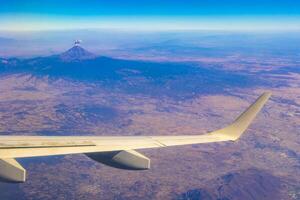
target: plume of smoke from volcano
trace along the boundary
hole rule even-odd
[[[79,46],[82,42],[82,40],[75,40],[74,44],[75,46]]]

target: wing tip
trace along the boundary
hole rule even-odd
[[[270,91],[265,91],[267,92],[263,92],[261,96],[266,96],[264,97],[268,99],[265,100],[267,100],[272,96],[272,92]]]
[[[272,95],[272,92],[268,91],[264,92],[255,100],[255,102],[250,105],[229,127],[231,127],[233,132],[228,134],[227,135],[231,137],[232,141],[235,141],[239,139],[247,129],[249,126],[253,121],[257,115],[262,109],[268,100]]]
[[[239,139],[243,134],[251,123],[270,97],[271,97],[272,93],[270,92],[264,92],[257,98],[255,102],[250,105],[233,123],[226,127],[216,131],[212,132],[211,134],[220,136],[224,138],[224,140],[229,141],[235,141]]]

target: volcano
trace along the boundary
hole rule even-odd
[[[127,60],[95,55],[86,50],[76,43],[72,48],[60,54],[26,59],[11,58],[9,59],[0,59],[0,75],[17,74],[29,74],[36,77],[47,77],[50,81],[64,79],[77,82],[78,81],[95,84],[100,84],[109,90],[117,88],[121,91],[125,91],[131,93],[148,94],[152,96],[156,96],[165,95],[169,97],[181,99],[193,97],[196,94],[201,94],[205,93],[209,94],[221,91],[225,88],[239,86],[247,87],[255,85],[261,85],[265,86],[271,84],[265,80],[259,79],[255,76],[246,76],[241,73],[226,71],[219,69],[204,67],[190,63],[153,62],[136,60]]]
[[[61,54],[60,55],[59,57],[63,60],[66,61],[74,61],[78,60],[79,61],[81,60],[92,59],[96,57],[94,54],[86,50],[80,46],[78,45],[76,45],[74,46],[68,50]]]

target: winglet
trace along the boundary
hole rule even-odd
[[[210,134],[217,135],[221,135],[233,141],[237,140],[244,132],[253,120],[257,114],[259,112],[270,97],[271,96],[271,92],[265,92],[250,106],[230,125],[222,129],[213,132]]]

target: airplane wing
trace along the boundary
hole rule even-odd
[[[164,136],[88,136],[0,136],[0,181],[17,182],[25,182],[26,171],[14,158],[20,158],[40,156],[61,155],[83,153],[94,160],[113,167],[117,168],[133,170],[144,170],[150,168],[150,159],[134,150],[140,149],[168,147],[171,146],[195,144],[228,141],[236,141],[244,132],[271,95],[270,92],[264,93],[230,125],[224,128],[208,133],[200,135]]]

